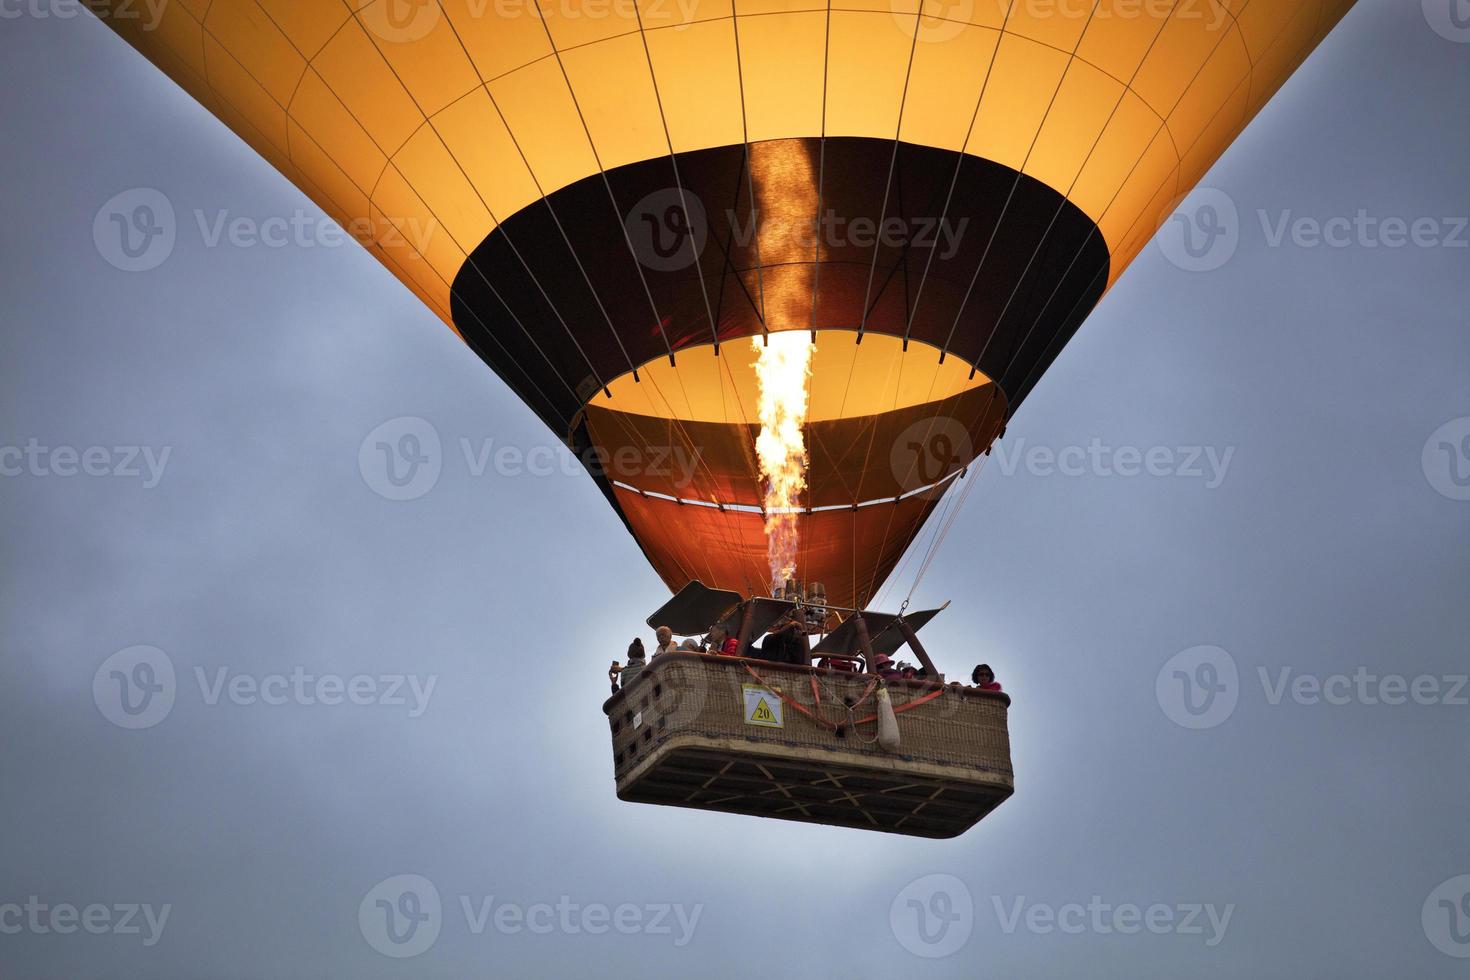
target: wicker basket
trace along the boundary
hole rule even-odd
[[[930,837],[953,837],[961,834],[1012,794],[1014,786],[1007,728],[1008,697],[998,694],[902,680],[886,682],[902,741],[892,753],[877,745],[877,681],[876,677],[690,653],[671,653],[656,656],[633,683],[603,704],[611,727],[617,793],[624,800],[740,813]]]

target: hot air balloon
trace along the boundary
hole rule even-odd
[[[1187,192],[1350,7],[1353,0],[865,0],[839,8],[806,0],[178,0],[155,21],[126,16],[130,0],[93,3],[109,24],[349,229],[581,457],[612,507],[671,591],[695,582],[718,596],[767,597],[789,574],[824,585],[827,607],[857,611],[869,602],[966,468],[987,450],[1082,321]],[[928,826],[914,808],[891,820],[852,816],[855,825],[944,835],[964,820]]]

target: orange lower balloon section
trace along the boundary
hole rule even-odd
[[[999,387],[980,374],[968,379],[968,366],[953,358],[940,366],[936,349],[916,343],[904,354],[895,339],[874,335],[858,346],[851,331],[820,331],[814,367],[807,384],[812,408],[804,433],[808,459],[801,505],[816,509],[900,497],[943,480],[968,465],[991,444],[1003,426],[1009,405]],[[677,366],[656,362],[644,366],[638,383],[626,376],[613,383],[614,399],[595,398],[583,409],[588,441],[605,462],[600,474],[638,490],[709,503],[761,506],[764,486],[754,450],[760,427],[756,409],[759,394],[753,377],[740,374],[741,359],[751,360],[749,350],[730,343],[716,360],[703,348],[680,353]],[[854,350],[875,354],[865,371],[852,371]],[[907,379],[914,391],[900,393],[896,379]],[[713,391],[709,405],[699,405],[695,396]],[[831,364],[833,349],[850,359]],[[955,377],[938,384],[945,369]]]
[[[746,595],[768,595],[770,582],[763,518],[759,512],[708,507],[641,495],[621,487],[614,487],[617,502],[652,565],[670,589],[676,591],[695,578],[714,588],[734,590]],[[939,491],[891,502],[799,515],[801,545],[796,574],[803,582],[823,582],[831,605],[858,608],[869,601],[894,568],[911,540],[940,499]]]

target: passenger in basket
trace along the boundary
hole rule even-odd
[[[739,649],[738,639],[730,636],[727,628],[722,625],[716,625],[710,631],[707,637],[707,652],[724,656],[738,657]]]
[[[655,632],[657,643],[654,655],[656,657],[661,654],[674,651],[678,648],[674,641],[671,628],[667,626],[658,626]]]
[[[788,620],[781,626],[767,634],[758,651],[759,659],[775,663],[783,663],[802,666],[810,666],[809,650],[803,635],[802,625],[797,620]]]
[[[879,653],[875,655],[875,661],[872,672],[886,679],[890,679],[899,677],[899,669],[887,654]]]
[[[630,645],[627,652],[627,661],[619,673],[619,678],[622,687],[626,689],[636,680],[638,675],[646,667],[646,653],[640,638],[635,638]]]
[[[1002,691],[1001,685],[996,681],[994,672],[988,664],[980,664],[975,667],[972,676],[973,685],[978,689],[983,691],[998,692]]]

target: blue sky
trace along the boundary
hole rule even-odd
[[[462,445],[545,455],[556,440],[439,321],[357,246],[209,246],[192,215],[317,223],[314,205],[100,24],[45,5],[11,5],[0,34],[0,114],[7,140],[0,192],[0,373],[0,549],[0,975],[19,977],[911,976],[916,977],[1463,977],[1470,930],[1466,749],[1470,565],[1470,247],[1470,131],[1464,124],[1470,45],[1435,1],[1364,0],[1207,177],[1208,204],[1235,208],[1234,236],[1192,273],[1174,244],[1147,248],[1030,397],[978,481],[914,603],[955,602],[926,632],[928,648],[951,674],[987,659],[1010,691],[1018,794],[962,839],[936,842],[619,803],[613,793],[602,672],[667,593],[587,477],[508,466],[474,474]],[[168,261],[145,273],[118,270],[94,244],[94,220],[110,198],[155,188],[182,217]],[[376,426],[405,416],[425,419],[444,446],[438,482],[416,500],[386,500],[359,471],[359,448]],[[396,875],[418,875],[440,897],[436,939],[412,960],[381,955],[357,916]],[[136,731],[93,697],[105,661],[173,667],[168,715]],[[1225,670],[1220,707],[1191,715],[1171,685],[1206,664]],[[360,701],[265,703],[307,676],[356,683]],[[957,918],[941,958],[903,916],[912,896]],[[1163,475],[1119,475],[1125,449],[1169,451]],[[1061,472],[1046,455],[1094,448],[1110,463]],[[1127,905],[1154,912],[1156,929],[1127,930]],[[1395,248],[1392,218],[1422,233]],[[97,927],[65,932],[67,906]],[[623,905],[623,930],[593,931]],[[1348,237],[1317,243],[1313,221]]]

